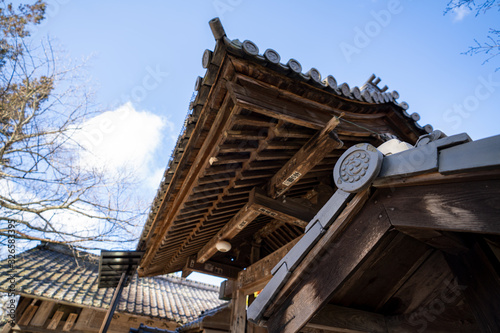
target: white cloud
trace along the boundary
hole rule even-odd
[[[90,167],[105,168],[111,171],[124,167],[139,171],[141,177],[149,173],[148,163],[150,163],[154,152],[162,140],[162,130],[165,126],[172,127],[171,122],[147,111],[137,111],[129,101],[115,110],[102,113],[83,124],[82,129],[72,138],[86,149],[80,156],[80,162],[83,166]]]
[[[463,5],[462,6],[454,8],[453,7],[452,14],[454,15],[453,17],[453,21],[456,22],[462,21],[465,17],[471,13],[471,11],[467,6]]]

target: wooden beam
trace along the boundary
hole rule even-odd
[[[458,284],[465,297],[466,301],[475,317],[476,321],[482,332],[500,332],[500,269],[500,264],[494,255],[491,250],[480,236],[475,236],[473,244],[469,252],[461,255],[454,256],[449,254],[445,254],[446,261],[458,280]]]
[[[279,199],[273,199],[266,196],[262,190],[258,189],[255,189],[251,192],[249,201],[252,201],[252,208],[261,213],[279,220],[305,228],[309,222],[315,215],[318,212],[314,209],[303,205],[293,198]]]
[[[261,214],[270,216],[282,221],[300,226],[305,227],[309,221],[313,218],[316,212],[313,208],[307,207],[299,203],[294,198],[287,198],[285,203],[283,199],[279,200],[272,199],[266,196],[260,189],[254,188],[249,195],[249,200],[247,204],[239,210],[227,224],[198,252],[197,259],[197,263],[204,263],[209,259],[217,252],[216,243],[222,240],[229,240],[233,238],[240,232],[250,223]]]
[[[252,84],[248,84],[244,87],[237,83],[232,82],[228,82],[227,87],[235,104],[242,108],[266,115],[266,116],[275,118],[309,128],[320,129],[325,122],[333,115],[326,112],[319,114],[310,108],[302,108],[295,103],[279,96],[279,92],[272,92]]]
[[[20,325],[29,325],[30,322],[33,317],[37,311],[38,310],[38,306],[34,305],[36,304],[36,299],[32,301],[32,302],[27,308],[22,315],[18,323]]]
[[[279,249],[249,266],[244,270],[239,273],[238,284],[238,289],[242,289],[247,294],[259,291],[263,288],[272,277],[271,271],[274,267],[290,250],[300,239],[302,235]]]
[[[50,301],[42,301],[42,302],[38,310],[33,318],[30,323],[31,326],[39,327],[43,326],[55,305],[57,303]]]
[[[56,329],[64,314],[64,311],[56,311],[47,327],[48,330],[56,330]]]
[[[210,258],[217,252],[216,245],[218,241],[231,239],[236,235],[251,222],[261,213],[252,208],[252,203],[249,202],[237,212],[229,222],[198,252],[197,259],[198,263],[204,263]]]
[[[328,300],[333,292],[338,289],[389,231],[391,227],[384,207],[378,202],[379,198],[375,196],[363,209],[359,215],[340,232],[333,225],[297,268],[295,276],[307,274],[309,278],[297,282],[294,288],[290,287],[281,291],[278,297],[284,293],[287,293],[280,305],[266,311],[268,329],[272,332],[296,332],[305,325]],[[324,251],[324,255],[318,256],[318,251]],[[341,214],[337,220],[346,218]],[[315,265],[309,265],[314,258]],[[285,287],[291,283],[290,280]]]
[[[386,204],[387,212],[392,223],[396,228],[405,229],[411,228],[418,229],[427,229],[444,231],[477,233],[500,234],[500,225],[497,220],[500,213],[500,180],[486,180],[481,181],[399,188],[392,194],[392,199]]]
[[[220,278],[236,279],[240,270],[239,268],[209,261],[203,262],[205,263],[200,263],[196,261],[196,256],[192,256],[188,258],[185,268],[184,267],[183,271],[191,271],[222,277]]]
[[[63,331],[71,331],[71,330],[73,327],[78,316],[78,314],[76,313],[70,313],[63,327]]]
[[[324,158],[330,152],[334,149],[342,146],[343,144],[336,136],[333,132],[332,132],[339,123],[339,119],[333,116],[326,124],[321,131],[317,132],[271,179],[268,185],[268,195],[274,199],[283,194]]]
[[[352,332],[361,332],[386,333],[387,329],[384,316],[380,314],[348,308],[330,304],[328,304],[312,318],[306,327],[333,331]]]

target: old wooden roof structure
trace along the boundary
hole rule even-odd
[[[337,83],[333,76],[322,77],[314,67],[305,73],[295,59],[282,62],[278,53],[270,49],[260,52],[253,42],[228,39],[218,19],[209,22],[216,41],[215,50],[203,53],[204,77],[196,80],[196,96],[146,223],[137,250],[145,252],[140,264],[139,275],[147,276],[182,270],[184,274],[198,271],[229,278],[221,287],[221,296],[231,299],[230,332],[455,332],[500,331],[500,231],[498,221],[500,206],[500,136],[474,141],[465,133],[451,136],[418,124],[418,113],[408,114],[408,104],[398,101],[399,93],[378,86],[380,80],[373,75],[359,88]]]
[[[419,136],[432,131],[432,126],[419,126],[419,114],[407,114],[408,104],[398,101],[399,93],[378,87],[380,79],[373,76],[361,87],[351,87],[346,83],[339,84],[332,75],[323,77],[314,67],[304,72],[298,60],[282,61],[276,51],[268,49],[261,53],[252,41],[229,40],[219,20],[215,19],[209,22],[216,41],[214,51],[204,51],[202,63],[207,70],[204,77],[197,77],[195,88],[197,93],[161,184],[139,241],[137,251],[145,251],[139,270],[140,276],[150,276],[183,270],[187,274],[194,269],[225,277],[235,278],[237,273],[257,259],[267,256],[302,235],[308,222],[334,191],[331,172],[339,156],[352,145],[362,142],[378,145],[390,138],[395,137],[414,144]],[[220,241],[231,243],[231,251],[217,252],[217,247],[229,245]]]
[[[310,222],[303,237],[282,258],[272,269],[273,277],[247,311],[249,319],[267,327],[270,332],[296,332],[305,326],[335,331],[341,329],[374,332],[493,332],[500,330],[500,224],[497,217],[500,211],[500,135],[472,142],[465,133],[448,137],[424,136],[415,147],[408,147],[398,153],[382,156],[380,151],[368,145],[357,145],[346,152],[335,166],[334,179],[339,188],[329,201]],[[360,180],[346,181],[359,170],[367,170]],[[380,155],[380,170],[371,167],[378,163],[371,154]],[[373,168],[373,178],[364,180]]]

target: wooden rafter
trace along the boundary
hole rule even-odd
[[[199,263],[203,263],[213,256],[217,252],[216,245],[219,241],[224,240],[230,240],[240,232],[243,228],[257,217],[260,213],[253,208],[251,203],[249,202],[235,214],[233,218],[198,252],[198,256],[197,260]]]
[[[276,198],[284,193],[304,176],[308,172],[315,166],[331,151],[344,145],[335,135],[333,131],[339,123],[339,119],[333,116],[326,124],[321,131],[317,132],[270,180],[268,187],[268,193],[271,198]]]
[[[266,197],[261,190],[255,188],[250,192],[249,199],[246,205],[241,208],[230,220],[198,253],[197,262],[204,263],[217,252],[216,245],[220,240],[231,240],[250,223],[261,214],[267,215],[284,222],[293,224],[305,227],[311,218],[315,216],[315,212],[312,208],[304,206],[292,199],[293,205],[287,204],[280,200],[276,200]]]

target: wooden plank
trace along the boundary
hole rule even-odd
[[[78,314],[76,313],[70,313],[63,327],[63,331],[71,331],[71,330],[73,327],[78,316]]]
[[[379,243],[371,254],[349,278],[333,296],[331,302],[348,306],[353,306],[362,304],[364,308],[379,311],[412,274],[417,270],[433,250],[426,245],[397,231],[392,231],[387,234]]]
[[[212,275],[224,278],[232,279],[236,279],[240,270],[239,268],[210,261],[207,261],[203,263],[196,262],[196,256],[191,256],[187,261],[184,270],[189,271],[193,271],[210,275]]]
[[[37,303],[35,299],[26,309],[20,319],[18,323],[20,325],[28,325],[35,314],[38,308],[39,307],[33,304]]]
[[[424,304],[426,304],[440,297],[443,287],[447,285],[453,280],[453,275],[447,264],[441,251],[434,251],[420,267],[401,287],[393,296],[393,298],[399,300],[399,305],[397,311],[402,313],[409,314],[415,311]]]
[[[33,300],[33,299],[25,297],[26,296],[21,296],[17,306],[16,309],[16,318],[20,318],[24,312],[25,310],[30,304]]]
[[[64,312],[62,311],[56,311],[47,327],[48,330],[56,330],[56,329],[64,314]]]
[[[271,272],[274,267],[290,250],[300,239],[302,235],[279,249],[249,266],[244,270],[240,272],[238,280],[238,288],[243,290],[249,294],[255,292],[260,291],[267,282],[273,277]]]
[[[449,253],[454,254],[458,254],[463,252],[467,250],[467,246],[466,246],[461,238],[455,233],[437,230],[429,229],[420,229],[409,227],[398,227],[397,230],[426,244],[436,249]]]
[[[474,242],[469,252],[456,256],[445,253],[445,258],[458,280],[458,284],[465,296],[465,298],[482,332],[500,332],[500,278],[499,274],[500,270],[500,263],[480,236],[474,236]]]
[[[489,179],[500,179],[500,169],[494,169],[492,170],[484,170],[450,174],[444,175],[438,172],[433,172],[420,175],[386,178],[378,178],[373,181],[373,186],[379,188],[389,188],[393,189],[396,188],[420,185],[431,185],[441,183],[455,183],[463,181],[477,181]]]
[[[386,333],[387,329],[384,316],[383,315],[330,304],[328,304],[312,318],[306,326],[306,327],[333,331],[346,330],[379,333]]]
[[[231,239],[243,229],[257,217],[260,213],[252,208],[252,203],[248,203],[237,212],[233,217],[199,252],[198,251],[197,260],[199,263],[203,263],[213,256],[217,251],[216,247],[216,243],[221,240],[226,240]]]
[[[482,181],[400,188],[393,194],[393,198],[386,206],[392,224],[397,228],[411,228],[461,232],[500,234],[500,225],[497,220],[500,213],[500,180],[488,180]]]
[[[262,190],[255,189],[251,192],[249,201],[253,203],[252,208],[261,213],[279,220],[305,228],[309,222],[316,214],[316,210],[312,208],[303,205],[293,198],[279,199],[273,199],[266,196]]]
[[[56,303],[51,301],[42,301],[42,302],[38,310],[33,318],[30,323],[31,326],[40,327],[44,325],[44,324],[47,320]]]
[[[96,310],[89,308],[83,308],[74,327],[75,330],[82,330],[87,328],[88,329],[92,328],[91,323],[91,321],[94,315],[94,311],[96,311]],[[98,331],[98,327],[99,328],[101,323],[99,323],[99,324],[94,331]]]
[[[288,294],[280,305],[274,307],[271,315],[265,314],[269,319],[267,323],[270,332],[296,332],[308,322],[314,315],[327,301],[332,293],[340,287],[345,280],[349,277],[383,237],[389,232],[391,225],[383,207],[374,197],[371,202],[364,207],[359,216],[349,223],[341,233],[335,232],[334,224],[298,267],[296,272],[306,274],[309,278],[298,282],[294,289],[285,288],[280,294],[285,292]],[[310,256],[314,256],[315,265],[310,265],[314,259]],[[316,254],[323,250],[322,256]],[[338,220],[342,219],[342,213]]]
[[[333,132],[332,132],[339,123],[339,118],[333,117],[325,124],[321,131],[317,132],[271,179],[268,186],[268,195],[274,199],[286,192],[291,187],[296,183],[308,172],[315,166],[330,152],[334,149],[342,146],[343,144],[336,136]]]

